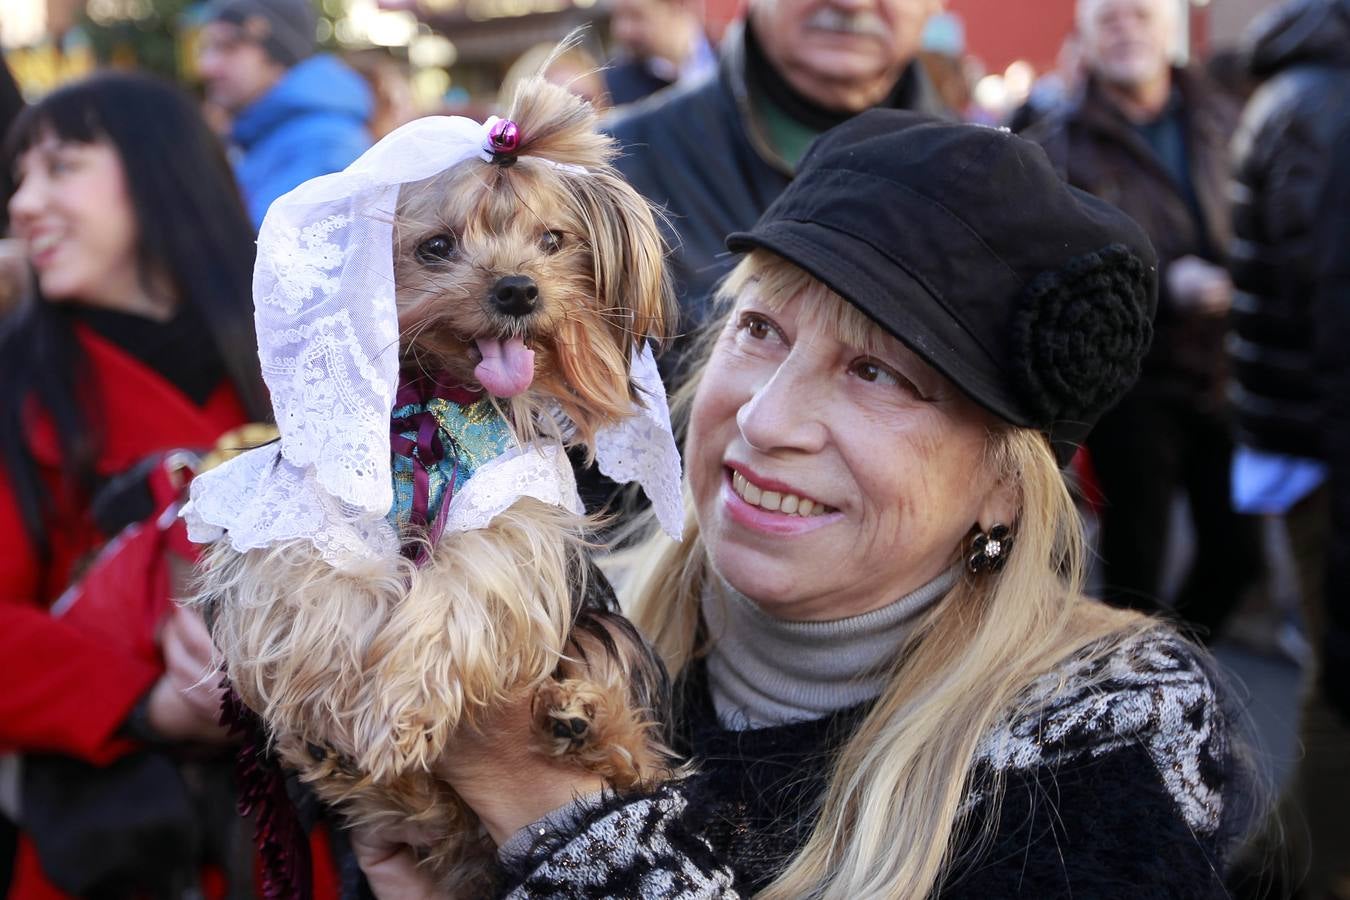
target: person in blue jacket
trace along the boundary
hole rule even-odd
[[[363,78],[332,55],[316,54],[316,14],[311,0],[215,0],[205,8],[198,60],[208,99],[233,116],[230,138],[233,145],[235,171],[255,228],[259,226],[272,201],[308,179],[341,170],[372,144],[367,124],[374,100]]]

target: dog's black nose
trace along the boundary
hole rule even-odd
[[[514,275],[501,277],[489,291],[489,300],[497,310],[506,315],[520,317],[530,314],[536,308],[539,292],[536,284],[530,277]]]

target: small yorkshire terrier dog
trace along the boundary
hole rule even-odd
[[[199,593],[232,689],[266,724],[281,761],[354,823],[412,825],[425,837],[424,862],[454,896],[479,893],[492,846],[474,816],[432,771],[461,728],[473,726],[504,705],[531,698],[536,749],[597,773],[618,791],[649,786],[674,774],[664,729],[669,684],[659,659],[617,610],[607,586],[588,559],[588,521],[563,507],[524,498],[482,528],[438,534],[434,507],[398,528],[404,552],[386,565],[354,574],[327,564],[309,542],[295,541],[240,553],[221,540],[208,552]],[[504,421],[519,444],[553,441],[594,454],[596,432],[624,420],[643,399],[630,376],[631,359],[647,337],[662,335],[672,311],[663,240],[650,206],[610,167],[616,144],[596,130],[592,108],[566,91],[536,79],[522,85],[505,122],[492,133],[501,150],[491,161],[473,158],[399,190],[392,245],[400,338],[401,385],[445,385],[466,418]]]

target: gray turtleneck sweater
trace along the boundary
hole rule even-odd
[[[711,688],[718,715],[725,727],[741,729],[771,726],[818,718],[877,697],[885,685],[886,667],[920,615],[951,588],[956,578],[955,568],[891,604],[863,615],[825,622],[792,622],[774,618],[719,579],[704,595],[701,607],[715,645],[707,660]],[[602,793],[578,799],[520,830],[498,848],[499,860],[508,867],[522,864],[540,842],[567,831],[605,800]]]
[[[920,615],[946,593],[955,582],[956,570],[949,570],[915,591],[886,606],[858,616],[824,622],[794,622],[774,618],[749,599],[718,579],[703,595],[702,610],[712,647],[707,660],[709,683],[719,719],[725,727],[735,729],[759,728],[815,719],[878,697],[883,688],[896,650],[913,629]]]

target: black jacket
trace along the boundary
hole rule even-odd
[[[1229,346],[1234,378],[1231,391],[1241,441],[1251,446],[1302,457],[1322,457],[1320,407],[1311,365],[1316,328],[1310,305],[1316,284],[1313,249],[1319,202],[1331,163],[1333,137],[1350,123],[1350,0],[1309,0],[1283,6],[1256,26],[1251,52],[1252,73],[1264,81],[1246,108],[1235,142],[1234,229],[1230,266],[1236,289]]]
[[[977,785],[1003,784],[1000,796],[986,786],[966,794],[970,829],[953,850],[960,861],[934,900],[983,900],[987,898],[1134,898],[1138,900],[1195,900],[1228,897],[1220,881],[1232,842],[1252,821],[1245,801],[1250,777],[1235,755],[1221,701],[1203,663],[1185,641],[1160,629],[1127,642],[1103,659],[1071,658],[1031,689],[1019,713],[992,730],[977,748]],[[546,830],[507,878],[507,900],[554,898],[659,897],[669,900],[734,900],[749,897],[778,875],[811,832],[832,758],[861,723],[867,706],[841,711],[823,719],[747,731],[729,731],[720,724],[698,666],[680,691],[684,709],[679,724],[699,771],[689,779],[662,786],[648,798],[613,798],[592,808],[569,828]],[[923,837],[895,835],[896,841]]]
[[[1346,354],[1350,343],[1350,123],[1344,115],[1342,130],[1327,159],[1335,161],[1327,181],[1315,236],[1313,254],[1318,266],[1312,303],[1317,335],[1314,367],[1323,400],[1323,447],[1328,464],[1331,505],[1331,524],[1324,586],[1326,643],[1321,665],[1326,695],[1350,724],[1350,354]]]
[[[670,86],[673,82],[666,80],[653,73],[643,61],[635,59],[624,59],[613,62],[603,70],[603,77],[613,106],[618,107],[634,103]]]
[[[717,74],[697,85],[675,87],[631,108],[613,122],[610,130],[625,150],[616,165],[640,193],[671,214],[672,266],[685,329],[702,322],[713,286],[731,267],[735,258],[724,249],[724,238],[733,231],[749,229],[789,182],[793,167],[772,150],[752,110],[746,75],[744,30],[726,36]],[[942,115],[945,109],[917,61],[902,76],[907,87],[898,97],[900,107]]]
[[[1230,236],[1226,194],[1230,176],[1228,145],[1238,111],[1197,71],[1174,69],[1194,208],[1183,185],[1174,178],[1152,147],[1092,78],[1072,102],[1029,129],[1024,136],[1041,144],[1069,183],[1120,208],[1143,228],[1157,251],[1161,276],[1172,262],[1190,254],[1222,265]],[[1223,402],[1225,321],[1219,316],[1195,314],[1178,308],[1169,295],[1165,276],[1160,278],[1154,341],[1142,367],[1141,384],[1220,408]]]

